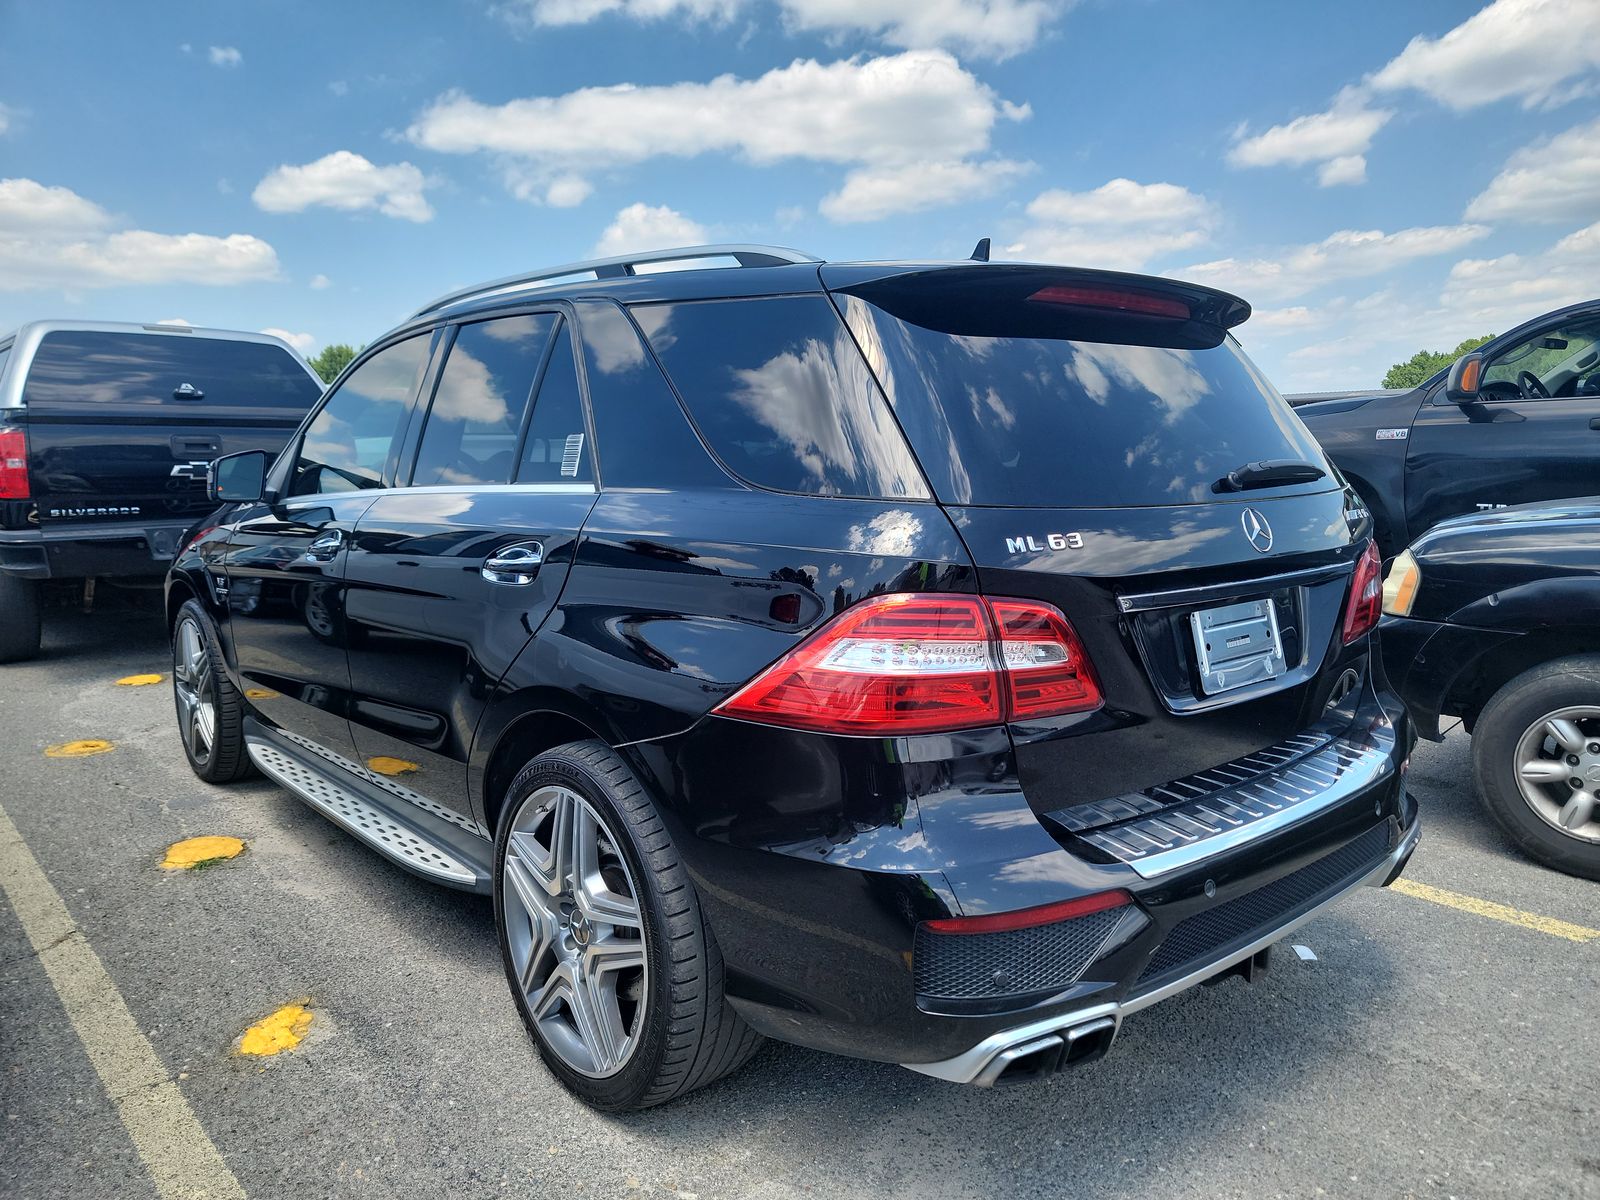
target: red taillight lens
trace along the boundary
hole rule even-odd
[[[28,499],[30,495],[27,461],[28,456],[25,430],[14,428],[0,431],[0,499]]]
[[[1062,614],[1047,604],[956,595],[896,594],[871,598],[844,612],[717,707],[721,715],[787,727],[840,734],[893,735],[951,731],[1093,709],[1101,704],[1101,694],[1079,640]]]
[[[1065,901],[1001,913],[930,920],[924,923],[928,930],[946,934],[971,934],[1004,932],[1050,924],[1130,905],[1133,897],[1125,890],[1118,889]]]
[[[1347,646],[1367,634],[1377,625],[1381,615],[1382,595],[1382,575],[1381,558],[1375,544],[1369,540],[1356,565],[1343,623],[1343,642]]]
[[[1092,308],[1110,309],[1124,312],[1186,320],[1192,315],[1188,303],[1175,297],[1124,289],[1080,286],[1046,286],[1028,297],[1033,302]]]

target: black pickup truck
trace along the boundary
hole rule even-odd
[[[0,663],[36,655],[40,644],[42,583],[90,578],[157,580],[164,576],[185,530],[213,507],[206,499],[205,476],[212,459],[247,448],[278,451],[322,392],[321,381],[286,343],[268,335],[165,325],[44,320],[0,337]]]
[[[1550,312],[1497,338],[1412,390],[1327,393],[1288,397],[1296,412],[1372,511],[1380,549],[1387,560],[1444,518],[1532,502],[1600,494],[1600,299]]]

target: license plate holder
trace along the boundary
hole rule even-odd
[[[1194,611],[1189,618],[1199,671],[1201,691],[1206,695],[1214,695],[1278,677],[1286,671],[1286,665],[1275,604],[1269,597]]]

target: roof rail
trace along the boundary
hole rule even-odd
[[[445,294],[417,310],[412,317],[418,317],[450,306],[462,300],[535,283],[589,273],[596,279],[621,278],[638,274],[636,267],[647,264],[689,261],[708,258],[733,258],[740,267],[759,267],[822,262],[818,258],[792,249],[754,244],[716,244],[658,250],[578,262],[512,275]]]

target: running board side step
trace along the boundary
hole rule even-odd
[[[308,762],[265,739],[246,735],[246,748],[252,762],[267,776],[376,851],[414,873],[452,887],[478,891],[489,890],[488,872],[471,864],[439,838],[430,837],[414,823],[397,819],[386,807],[362,795],[352,779],[348,784],[331,778],[329,772]]]

